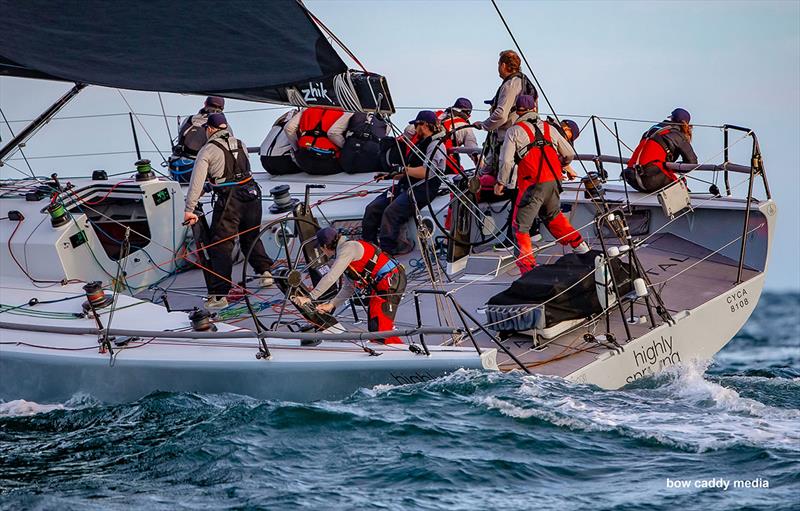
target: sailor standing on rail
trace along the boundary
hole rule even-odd
[[[239,234],[241,253],[250,253],[249,264],[260,276],[261,287],[269,287],[274,283],[270,270],[274,262],[266,253],[257,230],[262,218],[261,191],[252,176],[246,146],[231,135],[226,118],[221,112],[210,115],[205,126],[208,140],[198,154],[186,196],[184,222],[191,225],[198,221],[198,215],[194,212],[207,179],[210,183],[214,194],[213,215],[208,250],[212,272],[207,272],[208,299],[205,308],[212,309],[225,308],[228,304],[227,297],[232,287],[231,278],[232,274],[234,238]],[[241,298],[241,290],[236,294],[232,299]]]
[[[406,276],[404,268],[374,244],[362,240],[352,241],[348,240],[332,227],[327,227],[318,231],[316,236],[318,245],[326,256],[335,257],[330,270],[310,293],[310,297],[297,296],[293,299],[297,305],[304,306],[319,298],[344,275],[346,276],[338,293],[330,302],[317,305],[317,311],[330,314],[340,305],[353,296],[356,287],[367,289],[369,294],[368,309],[368,328],[370,332],[380,332],[393,330],[396,313],[406,286]],[[386,344],[402,344],[401,338],[395,336],[382,340]]]
[[[575,153],[570,143],[546,122],[539,119],[536,98],[530,95],[520,95],[516,102],[517,121],[506,133],[501,152],[500,169],[494,191],[496,195],[502,195],[515,166],[517,166],[517,192],[513,220],[514,233],[519,249],[517,264],[523,274],[536,267],[530,232],[533,221],[538,215],[557,241],[563,245],[571,245],[576,253],[586,253],[589,249],[579,232],[574,229],[560,209],[560,184],[563,178],[562,168],[573,160]]]

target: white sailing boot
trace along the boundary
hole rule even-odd
[[[573,252],[579,254],[583,254],[588,253],[590,249],[588,245],[585,241],[582,241],[578,246],[573,248]]]
[[[262,288],[270,287],[274,285],[274,279],[270,271],[266,271],[262,273],[260,278],[259,283]]]
[[[217,310],[225,308],[229,305],[226,296],[221,296],[209,295],[205,304],[205,309],[210,310]]]

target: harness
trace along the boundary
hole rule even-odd
[[[538,92],[533,84],[523,72],[519,71],[506,77],[498,88],[490,106],[492,110],[497,107],[497,101],[498,101],[500,92],[505,83],[516,77],[522,78],[522,88],[520,94],[527,95],[532,95],[538,98]]]
[[[447,116],[442,122],[442,126],[446,132],[446,138],[443,143],[447,151],[446,163],[449,170],[456,174],[460,174],[463,170],[463,169],[460,163],[460,155],[456,154],[451,154],[450,151],[453,147],[456,147],[456,135],[455,128],[468,124],[466,120],[461,117],[448,112]]]
[[[555,145],[552,142],[550,134],[550,125],[544,122],[544,134],[540,129],[537,124],[529,120],[524,120],[515,125],[520,126],[526,133],[531,142],[519,150],[515,154],[515,163],[518,164],[527,159],[530,153],[534,148],[539,149],[541,153],[539,159],[536,173],[535,183],[541,182],[541,174],[544,161],[547,165],[555,181],[560,184],[561,180],[560,172],[557,174],[551,161],[553,159],[557,162],[560,170],[560,163]],[[521,179],[527,177],[530,179],[533,177],[524,176],[520,175]],[[552,150],[549,154],[546,149],[549,147]]]
[[[281,134],[284,130],[286,125],[292,117],[296,111],[290,111],[285,114],[277,119],[273,126],[272,130],[277,130],[274,133],[274,137],[267,149],[265,156],[272,156],[272,152],[274,149]]]
[[[387,255],[379,248],[371,243],[361,240],[356,241],[362,245],[365,254],[359,260],[351,262],[344,273],[352,280],[357,283],[361,283],[363,287],[375,287],[381,280],[387,276],[394,270],[399,267],[398,263]]]
[[[342,116],[344,112],[339,110],[317,107],[310,107],[301,114],[299,130],[301,135],[298,139],[298,148],[305,149],[315,153],[321,156],[329,156],[338,157],[339,153],[339,149],[328,137],[328,131],[337,120]]]
[[[365,141],[373,141],[377,142],[381,139],[374,133],[376,122],[382,122],[372,114],[355,113],[351,118],[348,128],[348,138],[353,138]],[[380,126],[385,126],[385,122],[384,124],[380,124]]]
[[[213,181],[209,176],[209,180],[214,188],[230,187],[244,184],[252,180],[252,176],[246,150],[240,140],[236,140],[237,146],[237,150],[231,150],[217,139],[208,142],[223,150],[225,161],[224,173],[221,181],[217,180]]]
[[[655,126],[649,130],[645,134],[631,159],[632,165],[635,169],[641,169],[649,165],[655,165],[672,181],[677,180],[677,176],[670,170],[665,167],[664,162],[673,161],[677,158],[672,151],[667,135],[675,131],[675,127],[669,126],[661,128]],[[644,156],[645,162],[641,163]]]

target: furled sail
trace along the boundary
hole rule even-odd
[[[205,0],[162,2],[110,2],[102,0],[69,0],[58,2],[46,0],[0,0],[4,34],[0,41],[0,75],[59,80],[128,89],[197,94],[211,94],[244,100],[306,105],[338,106],[351,110],[392,112],[393,108],[385,78],[375,74],[349,70],[300,2],[293,0],[273,0],[266,2],[235,0],[224,2]]]

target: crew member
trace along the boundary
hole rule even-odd
[[[353,296],[356,287],[364,289],[368,294],[368,328],[370,332],[381,332],[393,330],[396,313],[406,286],[406,276],[404,268],[374,244],[363,240],[351,241],[342,236],[333,227],[327,227],[317,231],[317,243],[327,257],[336,257],[331,264],[331,269],[310,292],[310,297],[297,296],[294,300],[299,306],[304,306],[314,300],[318,300],[344,274],[347,278],[343,279],[342,285],[336,296],[329,302],[317,305],[316,310],[323,313],[331,313],[340,305]],[[394,336],[382,341],[387,344],[402,344],[401,338]]]
[[[210,114],[206,126],[208,141],[198,154],[186,198],[184,221],[190,226],[199,220],[194,212],[206,181],[210,182],[214,195],[213,213],[208,250],[212,273],[207,271],[208,292],[207,309],[225,308],[228,304],[227,296],[231,290],[234,239],[238,232],[242,254],[250,253],[249,264],[260,277],[261,287],[268,287],[274,283],[270,272],[273,262],[266,253],[256,227],[260,224],[262,215],[261,190],[252,176],[246,147],[243,143],[232,136],[224,113]]]
[[[477,150],[479,148],[475,134],[472,127],[468,127],[473,107],[471,101],[467,98],[458,98],[452,106],[446,109],[439,117],[442,127],[446,133],[446,137],[445,145],[448,152],[452,149],[458,147]],[[458,154],[448,154],[448,170],[452,173],[460,173],[462,169],[460,163],[460,159]],[[476,150],[476,154],[470,154],[470,157],[477,166],[479,158]]]
[[[493,176],[497,175],[498,165],[497,160],[505,133],[516,121],[517,117],[514,106],[518,96],[524,94],[538,98],[538,92],[529,78],[520,70],[521,60],[518,54],[512,50],[506,50],[500,53],[498,64],[498,73],[502,81],[490,104],[490,115],[486,120],[473,123],[476,128],[488,131],[486,146],[486,159],[484,172]]]
[[[207,141],[204,125],[210,114],[221,112],[224,108],[224,98],[217,96],[208,96],[205,101],[203,108],[195,115],[186,117],[179,127],[176,141],[172,148],[172,153],[168,160],[168,166],[171,178],[180,183],[188,183],[191,178],[191,174],[197,153]]]
[[[178,138],[176,144],[173,148],[174,155],[194,158],[205,144],[207,140],[205,125],[209,116],[214,113],[221,113],[224,109],[224,98],[217,96],[210,96],[205,99],[204,105],[197,114],[185,118],[178,131]]]
[[[427,206],[436,196],[441,184],[440,176],[446,171],[446,150],[442,139],[445,134],[434,111],[422,110],[411,123],[415,128],[416,146],[408,153],[405,167],[400,167],[398,172],[390,177],[397,182],[367,206],[362,222],[362,238],[372,243],[378,243],[383,251],[395,256],[410,252],[414,244],[400,239],[401,231],[417,209]]]
[[[536,98],[531,95],[520,95],[516,102],[517,121],[506,133],[501,151],[500,168],[494,194],[502,195],[516,162],[517,168],[517,193],[514,210],[513,224],[518,250],[517,264],[523,274],[532,269],[536,265],[529,231],[535,218],[539,216],[554,238],[563,245],[569,244],[578,253],[588,252],[588,246],[560,210],[560,183],[563,178],[562,165],[570,163],[575,155],[573,148],[550,124],[539,119]]]
[[[498,73],[502,82],[490,103],[490,116],[485,120],[474,123],[475,128],[489,131],[484,146],[484,155],[483,166],[480,172],[481,190],[491,190],[496,182],[499,156],[505,133],[516,121],[515,103],[519,95],[531,95],[538,99],[538,92],[532,82],[521,70],[521,60],[518,54],[512,50],[505,50],[499,54]],[[505,240],[495,245],[494,249],[505,249],[513,247],[512,239],[512,217],[514,208],[510,207],[506,223],[508,227]],[[513,172],[505,186],[508,191],[505,195],[513,204],[516,196],[516,176]]]
[[[574,142],[579,136],[580,130],[576,122],[570,119],[565,119],[560,122],[561,132],[563,132],[564,136],[570,144],[574,147]]]
[[[560,135],[568,141],[574,149],[574,142],[578,137],[580,133],[580,129],[575,121],[568,119],[563,119],[560,123],[551,117],[548,116],[546,120],[550,125],[558,131]],[[577,174],[572,168],[570,164],[567,163],[562,165],[565,175],[565,179],[572,180],[579,176]]]
[[[267,172],[273,175],[286,175],[301,172],[301,170],[294,161],[294,154],[297,148],[295,143],[290,140],[286,133],[286,125],[295,117],[299,115],[299,110],[290,110],[282,115],[276,120],[260,147],[259,153],[262,166]]]
[[[665,166],[665,162],[675,162],[680,155],[683,163],[697,164],[697,157],[691,145],[692,133],[691,118],[689,112],[681,108],[675,108],[669,118],[655,125],[645,132],[622,173],[623,179],[636,190],[647,193],[658,191],[678,179],[674,172]]]
[[[339,160],[340,152],[345,142],[345,135],[351,114],[336,108],[310,107],[302,110],[300,115],[293,118],[286,124],[285,131],[288,138],[297,148],[295,152],[295,161],[302,170],[312,175],[327,175],[337,173],[342,171]]]

